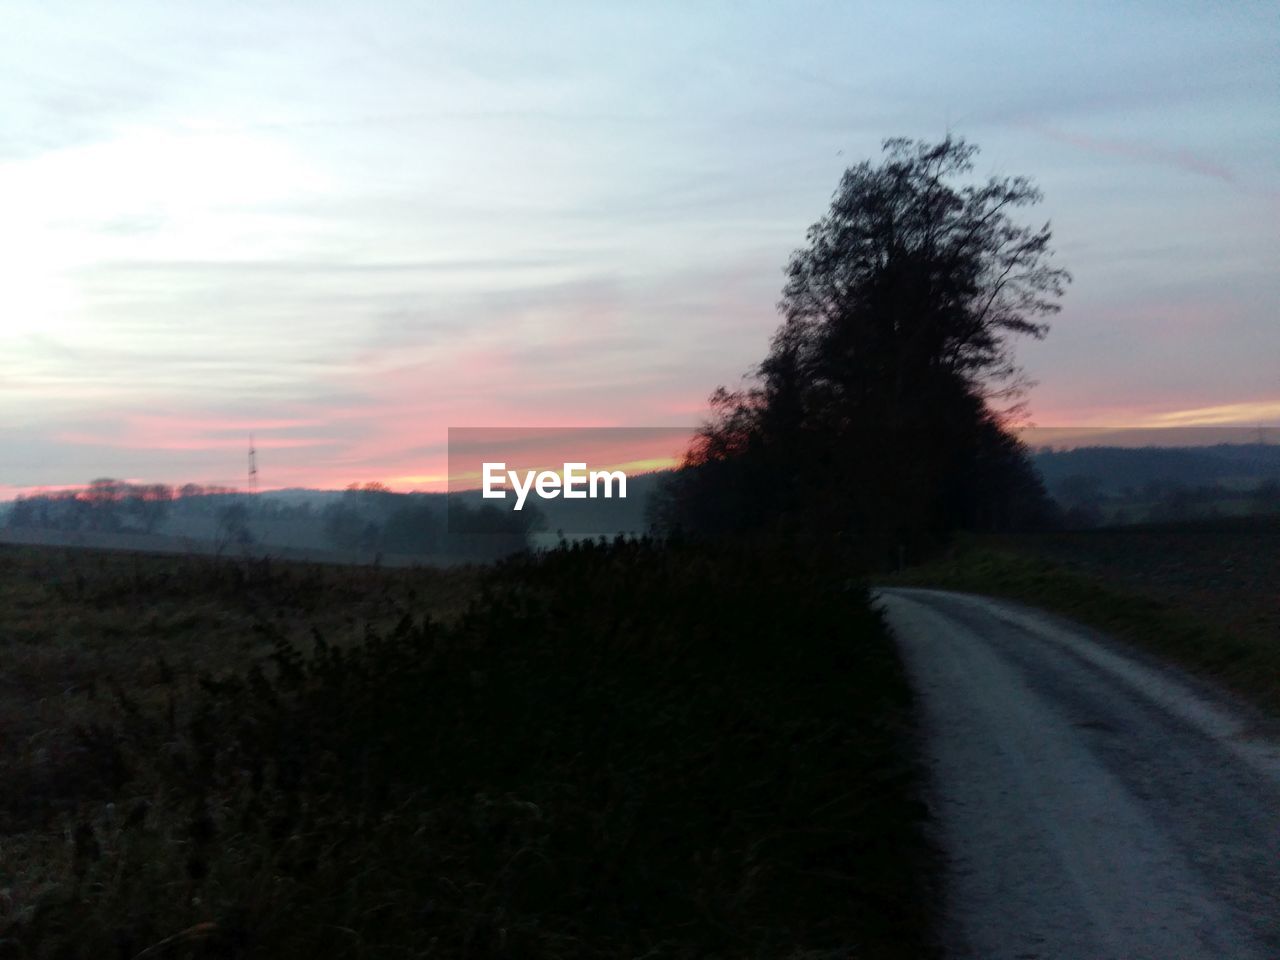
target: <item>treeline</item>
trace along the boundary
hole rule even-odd
[[[1280,512],[1280,446],[1260,443],[1248,444],[1220,444],[1191,447],[1118,447],[1096,446],[1066,450],[1040,449],[1032,459],[1062,513],[1063,526],[1075,528],[1150,522],[1167,522]]]
[[[188,484],[177,487],[158,484],[133,484],[105,477],[79,489],[18,497],[0,517],[0,524],[10,529],[35,532],[159,535],[211,543],[219,550],[279,547],[335,551],[362,561],[376,560],[382,554],[465,559],[494,559],[528,548],[532,533],[544,527],[545,520],[534,506],[517,513],[470,502],[468,495],[396,494],[379,484],[353,485],[339,494],[311,491],[288,494],[249,494],[222,487]]]
[[[163,484],[139,485],[104,478],[96,480],[81,490],[47,493],[17,498],[8,509],[5,525],[16,528],[37,528],[75,531],[86,530],[113,532],[133,530],[151,533],[163,525],[168,517],[175,498],[184,495],[206,495],[206,488],[184,487],[180,491]]]
[[[157,533],[173,521],[212,518],[216,523],[234,529],[243,525],[243,520],[250,516],[260,519],[311,515],[309,506],[298,507],[246,495],[230,488],[189,483],[177,487],[161,484],[133,484],[117,479],[104,478],[92,481],[85,488],[20,496],[8,508],[5,523],[9,527],[69,531],[134,532]]]
[[[1159,523],[1280,513],[1280,480],[1262,480],[1253,485],[1229,486],[1223,483],[1188,484],[1172,480],[1149,480],[1137,486],[1127,484],[1115,489],[1105,478],[1091,475],[1073,474],[1065,477],[1052,486],[1053,496],[1061,508],[1062,525],[1070,529],[1077,529],[1138,523]]]
[[[1017,176],[966,184],[976,148],[950,138],[936,144],[889,140],[880,165],[865,162],[846,171],[828,214],[808,231],[808,245],[792,255],[780,306],[783,322],[746,388],[714,393],[711,416],[652,510],[658,527],[708,537],[766,527],[824,538],[836,536],[858,544],[868,565],[923,551],[957,529],[1010,529],[1049,522],[1054,510],[1024,448],[1009,431],[1023,384],[1009,345],[1015,336],[1043,337],[1069,276],[1051,264],[1050,229],[1020,226],[1011,215],[1041,198],[1030,182]]]
[[[1175,484],[1181,487],[1221,484],[1239,488],[1254,487],[1268,480],[1280,480],[1280,445],[1257,443],[1221,443],[1207,446],[1149,447],[1091,446],[1064,450],[1046,448],[1035,451],[1034,462],[1051,490],[1073,477],[1093,477],[1104,493],[1117,494],[1155,485]]]

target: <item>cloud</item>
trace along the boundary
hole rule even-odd
[[[54,439],[59,443],[171,454],[195,451],[219,451],[247,449],[251,437],[263,448],[292,449],[332,446],[333,440],[324,433],[325,422],[317,419],[287,419],[213,418],[206,414],[187,416],[131,414],[123,417],[101,420],[86,429],[66,430],[56,433]]]
[[[1076,134],[1041,125],[1027,124],[1029,128],[1047,138],[1093,152],[1156,164],[1215,179],[1231,184],[1237,183],[1236,175],[1224,165],[1207,159],[1188,149],[1182,148],[1171,148],[1139,141],[1101,138]]]
[[[1084,431],[1092,434],[1099,430],[1112,429],[1123,430],[1181,428],[1238,428],[1245,433],[1232,434],[1233,439],[1224,439],[1220,442],[1241,442],[1241,438],[1248,439],[1247,432],[1259,426],[1273,428],[1280,425],[1280,399],[1202,405],[1190,407],[1180,406],[1176,395],[1155,401],[1119,402],[1097,399],[1084,404],[1079,402],[1067,406],[1056,404],[1040,409],[1035,417],[1036,429],[1049,433],[1065,435],[1071,431]],[[1099,391],[1094,396],[1106,396]]]
[[[1225,404],[1171,411],[1150,415],[1137,425],[1145,426],[1209,426],[1261,424],[1272,425],[1280,423],[1280,399]]]

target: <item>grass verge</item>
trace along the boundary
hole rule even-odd
[[[1174,596],[1156,594],[1133,581],[1100,572],[1083,572],[1045,555],[1045,545],[1033,537],[1018,541],[971,538],[959,541],[947,554],[930,562],[883,578],[884,583],[957,590],[1015,599],[1057,612],[1158,654],[1231,689],[1273,714],[1280,713],[1280,639],[1265,631],[1224,629],[1214,619]]]
[[[740,545],[716,548],[635,543],[578,547],[506,563],[479,577],[471,603],[443,621],[412,601],[409,582],[353,570],[353,583],[305,591],[291,572],[257,578],[255,611],[243,625],[267,651],[245,649],[235,670],[147,670],[147,682],[99,685],[91,718],[75,725],[73,747],[55,763],[30,751],[9,756],[13,770],[35,764],[53,801],[9,818],[0,906],[0,957],[930,957],[933,854],[923,839],[910,698],[890,641],[863,588],[848,583],[817,555]],[[200,583],[253,575],[233,564],[149,580],[132,575],[84,588],[85,596],[132,594],[144,610],[170,594],[201,597]],[[364,631],[355,639],[336,629],[326,591],[362,607]],[[289,596],[311,596],[316,628],[300,643]],[[168,611],[185,632],[217,621],[216,607]],[[74,600],[75,587],[58,612],[93,620],[93,604]],[[126,642],[135,629],[116,623],[121,634],[102,643]]]

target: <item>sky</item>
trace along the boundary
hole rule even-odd
[[[1280,422],[1280,20],[1267,3],[944,4],[588,3],[117,3],[26,3],[0,7],[0,494],[109,476],[149,482],[244,484],[249,434],[254,435],[263,487],[382,481],[399,490],[441,486],[448,427],[675,426],[697,423],[714,386],[735,385],[768,348],[787,259],[827,207],[844,167],[877,155],[883,138],[961,136],[981,146],[976,175],[1031,175],[1046,195],[1031,217],[1052,222],[1058,261],[1075,275],[1048,339],[1020,347],[1034,422],[1048,426]]]

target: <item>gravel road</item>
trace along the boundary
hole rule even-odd
[[[1280,959],[1280,750],[1273,726],[1181,673],[1062,619],[1010,602],[930,590],[884,589],[878,595],[920,697],[938,839],[948,856],[946,934],[952,957],[1073,960]]]

